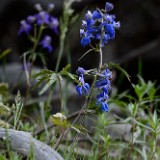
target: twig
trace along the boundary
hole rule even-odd
[[[78,116],[80,112],[81,111],[77,111],[73,113],[68,116],[67,115],[67,120],[68,120],[72,119]],[[44,128],[40,130],[35,133],[32,134],[35,136],[42,134],[45,130]],[[92,114],[96,111],[89,112],[91,111],[86,111],[81,114],[84,115],[89,114],[87,115]],[[47,126],[47,129],[50,129],[54,127],[56,125],[53,124],[51,124]]]

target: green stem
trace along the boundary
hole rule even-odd
[[[133,123],[132,130],[132,135],[131,139],[132,137],[130,144],[128,145],[130,145],[128,153],[128,160],[130,160],[131,153],[133,149],[134,143],[133,145],[134,141],[134,135],[135,123]]]
[[[45,119],[45,115],[44,106],[43,102],[40,102],[39,106],[40,104],[40,112],[43,126],[44,126],[45,131],[47,140],[49,140],[49,135],[47,125]]]
[[[86,55],[90,52],[96,49],[91,49],[89,50],[81,56],[78,60],[79,61]]]
[[[154,156],[157,150],[157,133],[156,131],[154,139],[154,143],[153,146],[154,146],[152,155],[151,156],[150,160],[154,160]]]
[[[42,24],[39,29],[38,36],[35,28],[35,32],[34,39],[35,39],[31,53],[33,57],[32,58],[32,65],[33,65],[36,58],[36,56],[35,52],[39,43],[40,39],[42,35],[42,30],[43,32],[44,27]]]
[[[58,72],[60,64],[60,63],[62,56],[64,48],[64,39],[60,44],[60,50],[58,55],[58,59],[56,65],[55,72]]]
[[[64,107],[63,103],[64,105],[63,98],[62,89],[61,80],[59,76],[58,77],[59,87],[60,101],[61,105],[60,109],[62,112],[64,108],[63,105]]]
[[[36,54],[35,52],[36,50],[41,37],[43,29],[45,28],[43,27],[45,26],[41,25],[39,31],[37,35],[37,30],[35,25],[34,38],[34,40],[33,47],[31,51],[31,52],[25,52],[28,53],[23,56],[24,58],[23,62],[24,60],[25,71],[27,79],[27,86],[26,93],[26,97],[24,101],[24,106],[25,104],[27,99],[28,99],[30,91],[30,76],[29,76],[32,70],[32,67],[36,58]],[[26,55],[29,53],[31,54],[31,65],[30,72],[28,72],[28,71],[26,63]]]
[[[27,85],[30,89],[30,79],[28,70],[27,66],[27,62],[26,57],[29,52],[25,52],[23,55],[23,59],[24,67],[25,72],[27,81]]]

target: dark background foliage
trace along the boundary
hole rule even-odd
[[[104,62],[115,62],[119,64],[131,75],[131,79],[133,83],[137,80],[136,74],[141,73],[144,79],[149,80],[153,80],[160,81],[159,66],[160,68],[160,0],[133,0],[135,1],[127,0],[114,0],[110,1],[114,4],[115,8],[112,13],[116,14],[117,18],[121,23],[121,27],[117,34],[116,39],[108,44],[108,46],[103,49],[104,55]],[[53,14],[58,17],[62,16],[63,2],[62,0],[55,1],[45,0],[1,0],[0,3],[0,50],[2,51],[9,48],[12,49],[11,54],[8,55],[6,59],[8,63],[20,61],[19,57],[26,48],[31,46],[25,39],[25,35],[18,37],[17,32],[18,34],[19,24],[20,20],[25,19],[27,15],[34,14],[35,12],[33,5],[36,3],[41,3],[45,8],[49,2],[55,3],[55,8]],[[97,6],[101,8],[105,5],[106,0],[81,0],[83,1],[74,3],[73,8],[75,9],[75,13],[81,14],[74,24],[70,25],[66,41],[66,45],[63,56],[63,60],[60,67],[63,67],[67,62],[67,54],[71,54],[72,69],[73,73],[79,65],[87,69],[98,66],[98,56],[94,53],[90,53],[84,58],[80,61],[77,59],[82,56],[88,48],[83,48],[80,44],[79,30],[81,25],[81,20],[83,19],[85,11],[90,10],[94,10]],[[49,59],[47,63],[49,69],[54,69],[59,48],[59,39],[57,35],[53,35],[53,40],[54,50],[53,54],[46,53]],[[119,79],[116,81],[122,86],[124,86],[120,88],[126,88],[130,86],[130,82],[128,82],[125,78],[121,80]],[[41,65],[37,60],[36,64],[40,66]],[[117,75],[121,74],[118,71]],[[120,83],[123,80],[124,83]]]

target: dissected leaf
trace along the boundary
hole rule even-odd
[[[51,76],[46,78],[46,83],[39,93],[39,95],[41,95],[47,91],[56,81],[57,79],[57,74],[53,73],[50,75]]]

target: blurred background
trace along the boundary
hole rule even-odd
[[[133,0],[135,1],[127,0],[109,0],[114,4],[115,8],[110,12],[116,15],[116,20],[121,22],[121,27],[116,36],[115,40],[111,41],[103,50],[104,62],[114,62],[119,64],[130,74],[132,83],[136,83],[137,79],[137,74],[140,74],[146,80],[151,80],[160,82],[160,74],[159,70],[160,64],[160,0]],[[62,16],[63,8],[63,0],[1,0],[0,3],[0,52],[7,49],[11,49],[11,53],[6,57],[5,62],[10,63],[17,63],[21,62],[20,55],[31,45],[26,40],[26,36],[18,36],[18,32],[21,20],[26,18],[27,16],[35,13],[34,4],[39,3],[45,8],[50,3],[55,3],[55,8],[53,11],[53,15],[59,18]],[[99,66],[98,65],[98,55],[91,53],[79,61],[78,60],[88,49],[81,46],[80,41],[79,30],[81,26],[81,22],[87,10],[93,10],[97,7],[102,8],[105,6],[106,0],[82,0],[73,4],[73,8],[75,9],[74,15],[79,14],[78,18],[74,24],[70,25],[67,35],[61,68],[65,66],[68,62],[68,53],[71,57],[72,70],[73,74],[79,65],[87,69]],[[53,70],[55,66],[59,49],[59,35],[53,35],[53,42],[54,50],[52,54],[46,53],[48,57],[47,65],[48,68]],[[125,89],[131,86],[130,82],[118,72],[116,74],[118,78],[115,83],[118,84],[121,90]],[[41,68],[41,63],[37,60],[36,65]],[[1,59],[0,65],[4,62]]]

